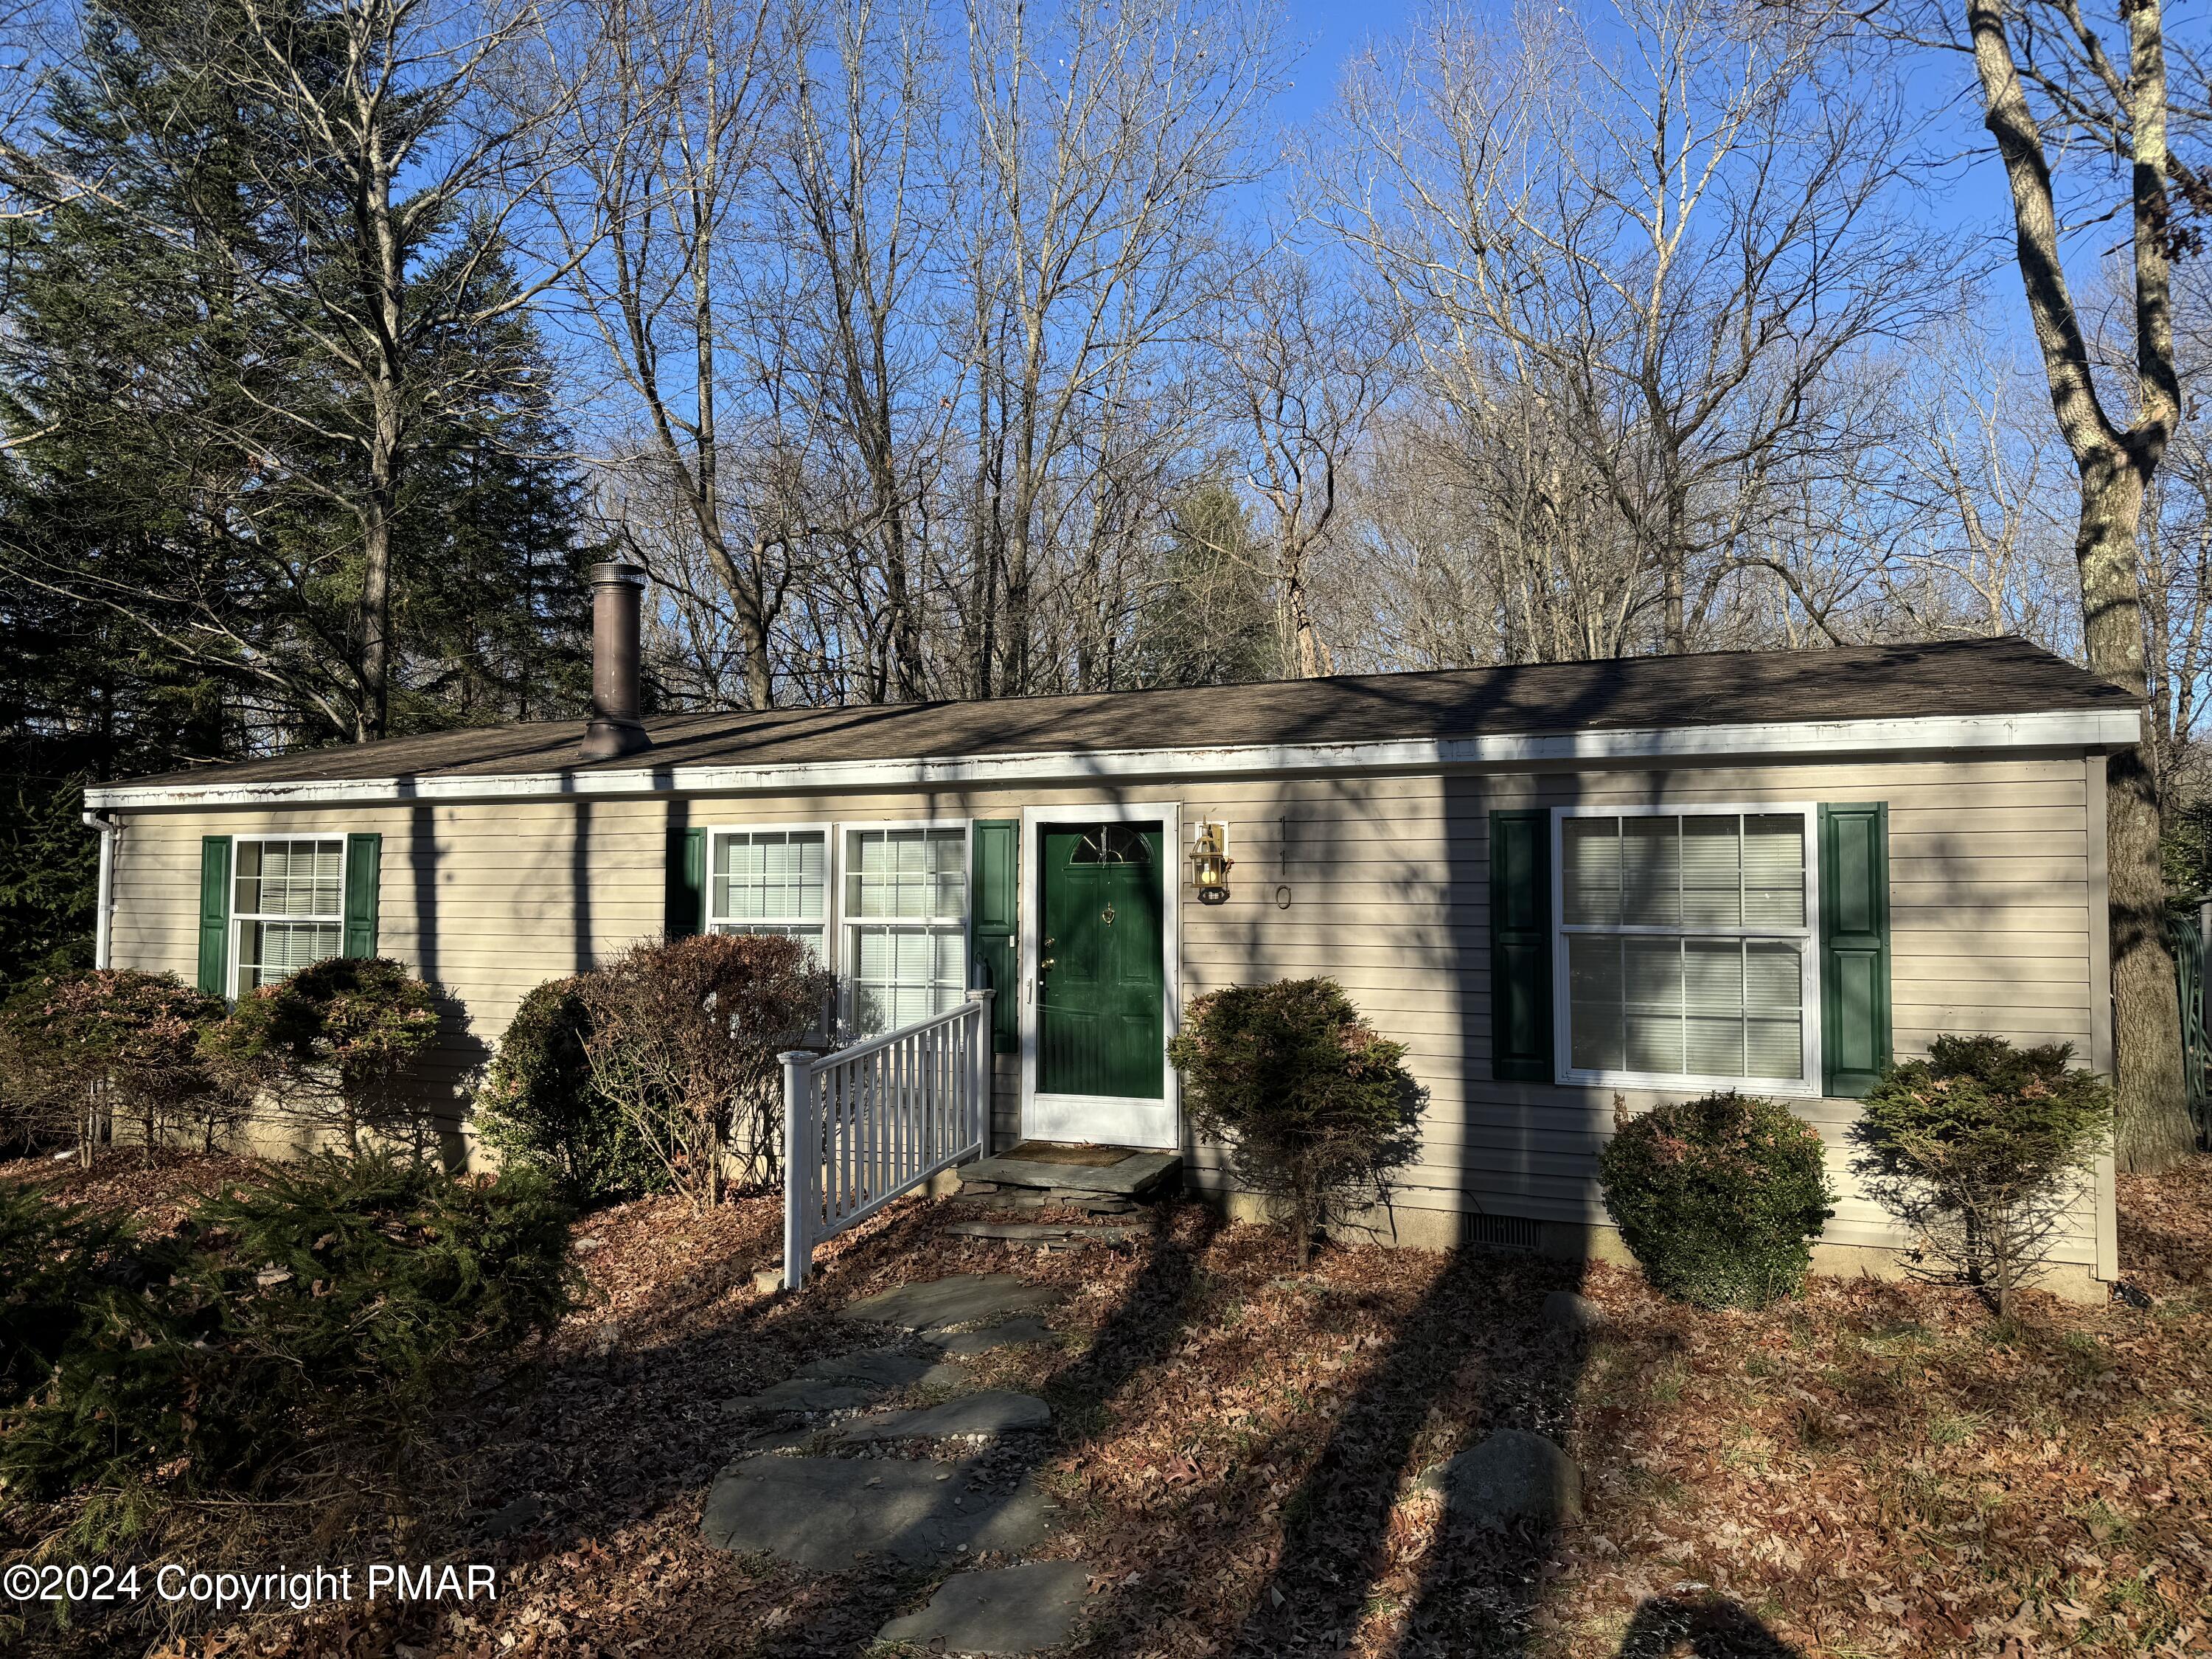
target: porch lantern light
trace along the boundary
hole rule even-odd
[[[1226,855],[1226,824],[1204,822],[1196,827],[1189,856],[1199,902],[1212,907],[1225,902],[1231,895],[1226,878],[1235,861]]]

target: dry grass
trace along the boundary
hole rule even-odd
[[[1008,1245],[943,1237],[933,1206],[907,1206],[840,1246],[802,1297],[757,1297],[748,1275],[777,1252],[775,1203],[748,1199],[704,1217],[659,1200],[602,1213],[580,1224],[595,1299],[564,1328],[533,1389],[492,1397],[446,1426],[450,1454],[416,1548],[501,1565],[498,1604],[440,1620],[275,1619],[238,1633],[237,1652],[514,1656],[864,1655],[881,1620],[927,1595],[929,1580],[880,1571],[821,1577],[707,1549],[697,1533],[701,1502],[741,1431],[728,1401],[864,1334],[829,1316],[845,1300],[904,1279],[1005,1267],[1066,1285],[1063,1348],[1006,1352],[976,1368],[985,1382],[1036,1389],[1054,1404],[1056,1429],[1034,1455],[1073,1518],[1045,1551],[1090,1562],[1095,1595],[1078,1652],[1089,1659],[1158,1655],[1707,1656],[2198,1653],[2212,1640],[2212,1159],[2172,1176],[2124,1184],[2124,1257],[2153,1307],[2075,1308],[2039,1296],[2010,1328],[1963,1297],[1929,1289],[1821,1279],[1804,1300],[1761,1315],[1702,1314],[1654,1298],[1633,1273],[1504,1255],[1335,1250],[1296,1276],[1277,1238],[1182,1207],[1134,1254],[1042,1257]],[[1555,1535],[1469,1539],[1449,1534],[1414,1475],[1503,1424],[1538,1429],[1567,1443],[1586,1470],[1586,1515]],[[1605,1334],[1587,1344],[1542,1325],[1543,1294],[1577,1285],[1608,1315]],[[493,1540],[486,1516],[524,1494],[544,1505],[526,1531]]]

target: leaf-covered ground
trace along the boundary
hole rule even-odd
[[[838,1247],[800,1297],[758,1296],[749,1276],[779,1250],[775,1201],[748,1199],[703,1217],[649,1200],[580,1223],[592,1291],[529,1389],[495,1394],[453,1422],[410,1552],[501,1565],[498,1603],[438,1620],[276,1618],[235,1632],[225,1652],[506,1656],[864,1655],[884,1618],[927,1597],[929,1580],[862,1569],[829,1579],[718,1553],[699,1540],[701,1502],[742,1432],[727,1402],[866,1335],[828,1316],[843,1301],[905,1279],[1002,1268],[1066,1286],[1062,1348],[1006,1351],[976,1366],[981,1382],[1037,1389],[1054,1404],[1056,1429],[1030,1456],[1073,1518],[1043,1552],[1089,1562],[1094,1595],[1077,1653],[1091,1659],[1191,1655],[1744,1656],[2185,1654],[2212,1647],[2212,1159],[2172,1176],[2124,1182],[2123,1260],[2152,1305],[2079,1308],[2040,1297],[2007,1329],[1963,1294],[1825,1279],[1802,1301],[1759,1316],[1697,1312],[1658,1301],[1632,1273],[1499,1253],[1329,1252],[1297,1274],[1273,1236],[1182,1206],[1134,1253],[1055,1256],[940,1235],[941,1209],[908,1205]],[[1475,1542],[1446,1532],[1419,1472],[1504,1424],[1535,1429],[1566,1443],[1585,1469],[1585,1516],[1555,1534]],[[1578,1287],[1608,1316],[1603,1334],[1584,1341],[1541,1323],[1543,1296]],[[392,1545],[356,1516],[327,1547],[354,1559]]]

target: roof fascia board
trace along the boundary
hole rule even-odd
[[[1572,762],[1713,757],[1796,758],[1865,753],[2113,748],[2139,741],[2140,719],[2134,710],[2074,710],[1996,715],[1754,724],[1326,744],[1247,745],[757,765],[726,764],[502,775],[459,774],[398,779],[333,779],[258,784],[221,782],[95,786],[86,789],[87,806],[99,809],[487,800],[624,796],[782,793],[842,789],[1076,781],[1182,775],[1407,769]]]

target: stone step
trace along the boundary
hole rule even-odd
[[[1026,1656],[1059,1646],[1067,1640],[1087,1590],[1090,1570],[1082,1562],[1054,1560],[957,1574],[944,1583],[924,1608],[887,1623],[877,1634],[878,1643],[911,1643],[932,1653]]]
[[[742,1418],[763,1418],[790,1413],[817,1413],[857,1410],[876,1403],[890,1390],[881,1386],[851,1383],[835,1379],[793,1377],[732,1401],[732,1409]]]
[[[1040,1223],[963,1221],[947,1224],[942,1231],[952,1236],[1030,1243],[1049,1249],[1078,1249],[1096,1245],[1118,1246],[1147,1236],[1151,1228],[1141,1225],[1065,1225]]]
[[[994,1322],[1008,1315],[1031,1312],[1052,1306],[1062,1299],[1062,1293],[1048,1286],[1032,1285],[1013,1273],[963,1273],[897,1286],[845,1305],[838,1316],[923,1332]]]
[[[1041,1210],[1048,1206],[1076,1210],[1086,1215],[1103,1217],[1137,1215],[1145,1206],[1141,1201],[1061,1189],[1047,1191],[986,1186],[959,1190],[950,1201],[961,1209],[974,1212],[1014,1210]]]
[[[958,1357],[973,1356],[1008,1346],[1046,1343],[1055,1340],[1052,1328],[1034,1317],[1022,1316],[970,1332],[951,1334],[938,1332],[926,1334],[922,1340],[948,1355]]]
[[[886,1348],[814,1360],[790,1378],[732,1402],[732,1408],[743,1417],[759,1417],[792,1413],[818,1413],[857,1410],[877,1403],[890,1393],[914,1387],[959,1389],[969,1382],[969,1373],[962,1367]]]
[[[1071,1147],[1051,1144],[1026,1143],[1008,1152],[959,1167],[962,1197],[986,1196],[999,1203],[1016,1202],[1025,1197],[1033,1201],[1077,1205],[1098,1201],[1138,1201],[1171,1194],[1180,1183],[1182,1160],[1176,1152],[1117,1147]]]
[[[1056,1511],[1030,1475],[1012,1483],[986,1474],[977,1458],[951,1463],[862,1458],[755,1456],[726,1468],[712,1486],[704,1506],[702,1529],[709,1546],[741,1554],[764,1553],[781,1561],[823,1572],[847,1571],[866,1559],[887,1558],[912,1566],[934,1565],[964,1553],[1022,1552],[1043,1539],[1057,1518]]]
[[[946,1369],[930,1358],[891,1349],[878,1348],[811,1360],[795,1373],[798,1377],[813,1377],[892,1388],[906,1388],[923,1382],[931,1370]],[[957,1382],[958,1377],[940,1380]]]
[[[953,1398],[936,1405],[860,1418],[844,1426],[836,1437],[841,1443],[856,1444],[913,1439],[936,1440],[963,1437],[999,1437],[1012,1432],[1042,1430],[1050,1425],[1051,1414],[1048,1402],[1033,1395],[1007,1390],[988,1389]]]

